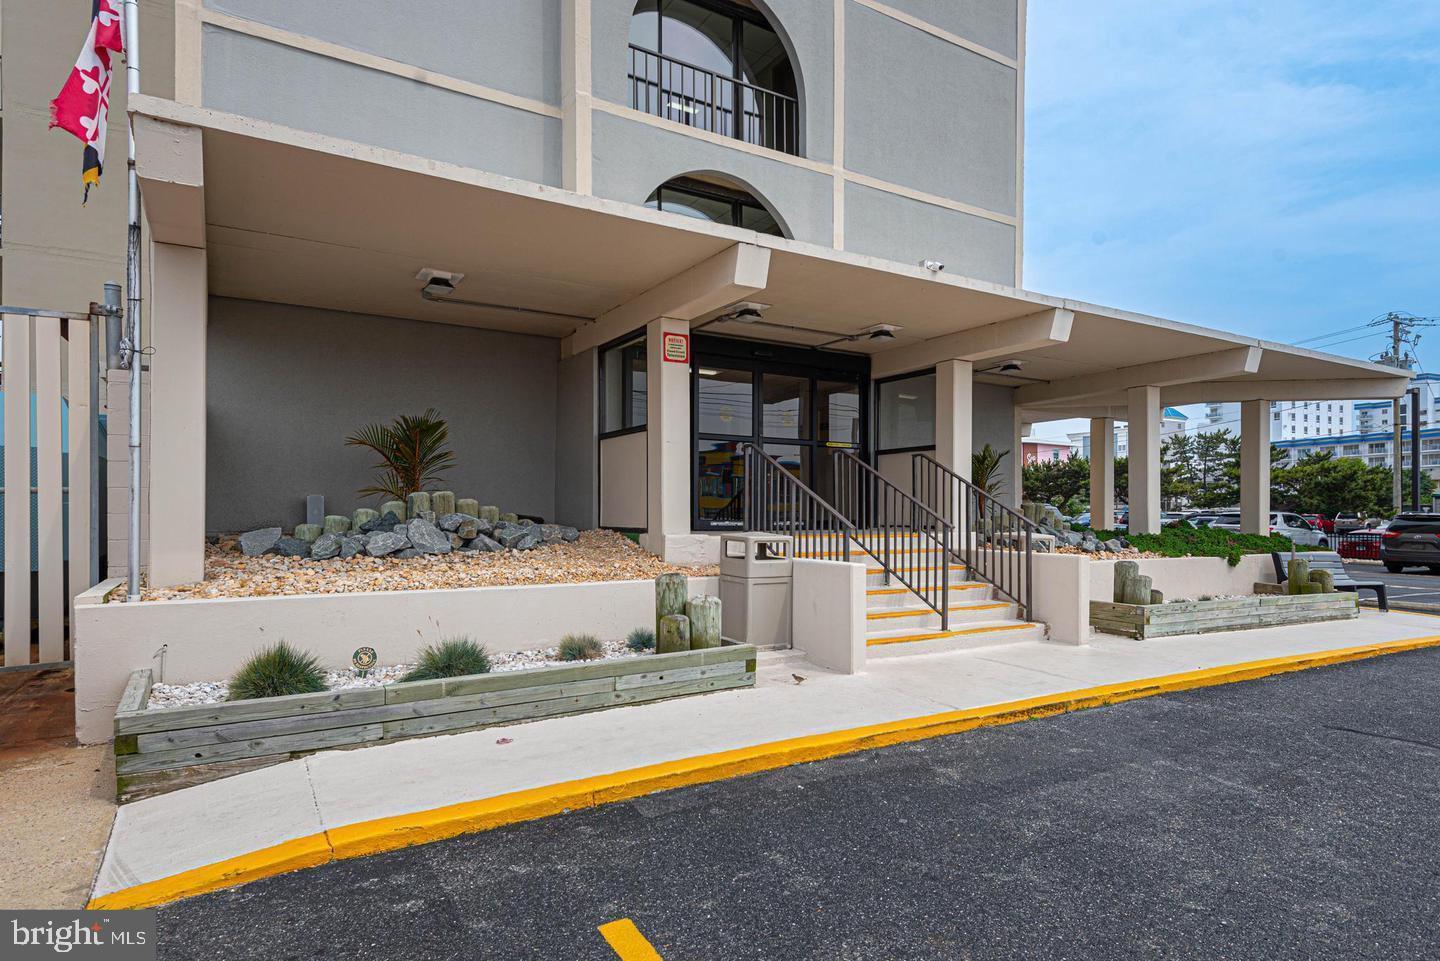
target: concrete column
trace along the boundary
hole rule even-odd
[[[208,298],[206,252],[197,248],[158,243],[151,246],[151,281],[149,295],[154,353],[150,358],[151,397],[150,482],[152,502],[161,508],[150,515],[150,586],[162,587],[202,580],[205,534],[206,458],[206,347]]]
[[[1098,530],[1112,528],[1115,509],[1115,422],[1113,418],[1102,417],[1090,419],[1090,499],[1091,527]]]
[[[1128,403],[1129,527],[1129,533],[1157,533],[1161,523],[1160,482],[1160,418],[1161,412],[1160,389],[1154,386],[1132,387],[1127,392]]]
[[[1269,534],[1271,471],[1271,459],[1270,402],[1261,400],[1241,402],[1241,453],[1240,466],[1241,530],[1246,533]]]
[[[561,64],[562,146],[563,150],[562,177],[565,189],[584,194],[592,193],[592,143],[593,135],[591,73],[591,0],[563,0],[561,12],[562,41]]]
[[[1022,419],[1021,411],[1017,407],[1014,411],[1014,424],[1010,456],[1008,460],[1008,472],[1007,493],[1011,506],[1018,510],[1023,498],[1023,470],[1024,462],[1023,439],[1031,432],[1033,425]]]
[[[973,364],[967,361],[947,360],[936,364],[936,422],[935,437],[936,461],[968,480],[971,476],[973,445]]]
[[[661,317],[647,324],[647,377],[648,529],[643,546],[658,556],[668,559],[683,558],[691,540],[691,479],[693,458],[691,420],[690,364],[665,359],[664,341],[667,334],[689,336],[689,321]]]

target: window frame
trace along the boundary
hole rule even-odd
[[[932,414],[932,441],[926,445],[882,448],[880,423],[881,413],[881,390],[884,385],[892,382],[936,375],[937,369],[932,366],[872,380],[871,423],[869,434],[873,441],[874,454],[877,458],[882,455],[926,452],[936,450],[935,430],[938,426]]]
[[[604,430],[603,426],[607,421],[607,381],[605,355],[614,349],[628,347],[634,341],[639,340],[642,356],[646,356],[648,378],[648,331],[644,326],[636,330],[607,342],[596,349],[597,375],[596,379],[597,401],[597,425],[601,428],[597,432],[597,458],[599,441],[646,431],[648,427],[648,400],[646,423],[634,424],[611,430]],[[633,388],[633,373],[627,363],[622,370],[624,396],[628,399]],[[627,421],[633,419],[633,408],[627,405],[621,419]]]

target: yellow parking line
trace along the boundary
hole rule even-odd
[[[660,955],[636,927],[632,921],[627,918],[608,923],[597,928],[621,961],[663,961]]]

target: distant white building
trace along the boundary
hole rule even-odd
[[[1314,401],[1310,402],[1272,402],[1270,413],[1271,441],[1292,440],[1341,435],[1360,428],[1352,425],[1353,409],[1361,406],[1349,401]],[[1211,403],[1206,405],[1205,417],[1193,427],[1196,432],[1205,432],[1224,429],[1239,435],[1240,403]]]
[[[1362,433],[1393,430],[1391,401],[1358,402],[1354,404],[1354,431]],[[1419,420],[1422,433],[1429,425],[1440,423],[1436,410],[1440,405],[1440,375],[1423,373],[1412,377],[1412,386],[1420,388],[1420,411]],[[1410,400],[1407,395],[1401,399],[1401,427],[1409,427]]]
[[[1160,428],[1162,442],[1178,434],[1184,434],[1187,430],[1189,417],[1175,407],[1168,407],[1163,410]],[[1090,433],[1086,431],[1067,434],[1074,456],[1089,458],[1091,450]],[[1115,429],[1115,457],[1128,457],[1128,423],[1116,422]]]

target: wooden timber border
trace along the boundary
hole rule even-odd
[[[1354,592],[1338,592],[1327,594],[1305,595],[1267,595],[1149,605],[1134,605],[1097,601],[1090,602],[1090,623],[1098,631],[1142,639],[1179,635],[1248,629],[1353,618],[1360,614]]]
[[[154,710],[146,709],[153,678],[151,670],[133,671],[114,719],[117,799],[122,803],[278,763],[321,750],[345,748],[552,717],[755,685],[756,653],[754,646],[727,642],[716,648],[325,692]]]

